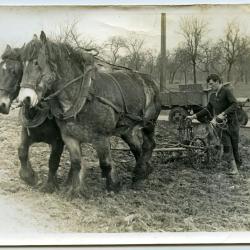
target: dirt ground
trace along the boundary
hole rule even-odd
[[[139,189],[131,189],[131,178],[134,161],[130,152],[112,151],[113,159],[118,175],[122,183],[122,190],[117,194],[105,192],[105,183],[101,176],[95,152],[89,144],[82,147],[84,165],[87,167],[86,184],[89,191],[88,198],[76,199],[71,201],[67,200],[63,191],[63,183],[66,179],[69,168],[69,158],[66,150],[61,160],[58,176],[61,189],[52,194],[45,194],[40,191],[42,183],[46,181],[48,169],[49,146],[41,143],[31,147],[30,156],[33,168],[38,173],[39,181],[37,187],[29,187],[19,179],[18,172],[20,165],[17,155],[17,148],[20,138],[20,127],[17,117],[17,110],[10,115],[6,116],[0,114],[0,141],[1,145],[0,156],[0,201],[7,202],[6,209],[13,207],[13,211],[23,216],[22,210],[30,211],[27,219],[31,221],[30,228],[38,226],[41,230],[51,232],[172,232],[195,231],[250,231],[250,161],[248,164],[248,156],[250,152],[250,129],[241,129],[241,150],[243,158],[243,166],[238,177],[232,177],[227,174],[225,167],[220,167],[213,164],[208,167],[197,166],[190,164],[190,160],[181,159],[173,161],[169,153],[160,154],[154,153],[152,160],[154,171],[141,185]],[[164,140],[171,140],[175,138],[176,129],[172,127],[164,120],[157,124],[156,139],[159,144]],[[112,147],[124,147],[123,143],[114,139]],[[26,221],[20,218],[19,224],[24,224],[29,227]]]

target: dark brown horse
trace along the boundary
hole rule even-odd
[[[20,84],[22,77],[23,70],[23,66],[21,60],[21,49],[12,49],[8,44],[7,46],[2,56],[1,55],[2,60],[0,64],[0,113],[7,114],[9,113],[11,104],[12,102],[17,96],[19,92],[20,88]]]
[[[19,100],[23,102],[29,101],[34,106],[42,100],[47,100],[59,127],[64,141],[70,154],[71,164],[71,185],[69,191],[69,195],[78,195],[81,189],[79,173],[81,168],[81,154],[80,143],[85,142],[91,143],[97,151],[102,174],[106,179],[106,185],[108,190],[116,189],[116,183],[113,178],[112,163],[110,148],[110,136],[119,136],[127,142],[136,159],[136,165],[134,171],[133,181],[145,178],[150,172],[149,160],[151,159],[153,148],[155,147],[154,134],[155,123],[160,112],[160,103],[158,90],[154,82],[147,75],[124,69],[101,72],[78,51],[66,44],[52,42],[47,39],[45,33],[41,32],[40,40],[36,39],[27,44],[24,59],[25,63]]]
[[[42,190],[46,192],[53,192],[57,186],[56,175],[64,145],[61,136],[60,131],[54,119],[49,119],[45,116],[42,120],[37,119],[38,110],[34,108],[22,107],[23,115],[26,114],[27,118],[21,118],[25,122],[25,126],[22,126],[21,141],[18,151],[19,158],[21,163],[21,168],[19,172],[20,177],[29,185],[35,185],[37,181],[36,175],[31,166],[28,155],[30,146],[34,143],[39,142],[44,142],[51,145],[51,152],[49,162],[49,174],[47,183],[43,186]],[[0,113],[8,114],[10,110],[10,105],[17,96],[20,89],[20,85],[23,73],[23,64],[21,58],[21,53],[22,49],[13,49],[9,46],[7,46],[2,56],[2,61],[0,64]],[[28,117],[32,118],[36,117],[37,122],[41,122],[34,124],[34,119],[29,120]],[[31,121],[33,121],[32,127],[31,125]]]

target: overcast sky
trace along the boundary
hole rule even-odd
[[[0,6],[0,16],[1,20],[0,27],[0,52],[8,43],[12,46],[21,46],[32,38],[33,34],[44,30],[48,35],[54,33],[58,32],[60,27],[78,20],[78,30],[86,39],[94,39],[97,43],[101,43],[112,35],[119,35],[128,36],[130,31],[134,31],[145,38],[147,47],[152,48],[156,50],[160,50],[160,13],[164,11],[167,15],[167,49],[174,49],[182,39],[182,37],[179,32],[179,22],[181,17],[188,16],[197,16],[206,20],[209,24],[208,38],[216,39],[222,35],[227,22],[234,19],[238,22],[243,33],[250,35],[250,5],[230,5],[210,6],[188,6],[162,7],[158,6],[152,7],[93,7],[54,7],[50,6],[46,7],[8,7]]]

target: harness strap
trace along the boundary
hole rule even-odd
[[[29,128],[33,128],[37,127],[43,123],[49,116],[49,106],[44,103],[43,104],[41,108],[37,108],[34,110],[33,110],[35,114],[31,117],[30,118],[30,114],[31,110],[28,108],[24,106],[22,106],[19,112],[19,119],[22,125],[23,126],[28,129]]]
[[[91,85],[92,82],[90,72],[91,74],[91,69],[89,69],[82,75],[74,79],[68,83],[62,88],[57,91],[53,94],[49,96],[44,100],[49,101],[52,114],[57,118],[60,119],[66,120],[73,117],[75,118],[76,116],[81,110],[85,104],[89,93],[89,89]],[[74,102],[70,108],[70,109],[63,113],[60,107],[59,106],[58,101],[54,99],[57,95],[59,95],[62,91],[63,90],[71,84],[81,78],[83,78],[78,93],[77,97],[76,97]],[[87,85],[84,84],[87,82]]]
[[[149,91],[150,93],[150,88],[146,85],[144,80],[141,76],[139,73],[136,77],[137,77],[137,78],[141,83],[143,87],[143,91],[145,98],[145,105],[142,110],[144,116],[145,112],[146,108],[147,109],[149,105],[151,100],[149,99],[148,95],[150,94]],[[127,77],[127,78],[132,85],[133,85],[133,81],[131,77],[128,73],[124,72],[121,71],[120,73]]]
[[[14,88],[5,88],[7,89],[3,88],[0,88],[0,91],[5,91],[9,94],[11,94],[15,93],[15,92],[18,88],[19,86],[20,88],[20,85],[18,81],[17,81]]]
[[[72,80],[65,85],[54,93],[43,99],[46,101],[49,101],[52,114],[58,119],[61,119],[66,120],[73,117],[75,118],[76,116],[81,110],[85,104],[87,100],[88,95],[90,94],[102,103],[111,107],[115,112],[120,113],[124,113],[125,116],[130,119],[138,121],[143,121],[143,118],[135,114],[129,113],[126,104],[125,98],[121,87],[117,80],[111,75],[107,73],[103,73],[110,77],[116,85],[120,91],[123,100],[124,108],[125,112],[120,108],[104,97],[98,96],[92,93],[89,93],[89,91],[91,84],[92,83],[90,74],[89,74],[92,69],[93,68],[90,68],[82,75]],[[82,78],[83,78],[76,100],[69,110],[67,110],[64,114],[61,110],[58,103],[54,98],[60,94],[65,88],[69,86],[73,83]],[[85,84],[87,80],[87,87]]]
[[[122,113],[122,111],[119,107],[115,105],[107,99],[103,97],[97,96],[95,95],[94,97],[99,101],[104,104],[106,104],[113,108],[117,113]]]
[[[128,109],[126,103],[123,91],[119,83],[115,77],[113,75],[103,72],[105,74],[109,76],[113,81],[118,88],[122,97],[124,107],[125,113],[128,113]]]
[[[114,109],[115,112],[119,113],[123,113],[123,109],[122,111],[118,106],[115,105],[107,99],[106,98],[94,95],[95,98],[102,103],[107,105]],[[132,120],[138,121],[140,121],[138,122],[143,121],[142,117],[139,116],[135,114],[129,113],[124,113],[124,116]]]
[[[126,73],[122,71],[119,71],[119,73],[120,73],[127,77],[131,84],[133,83],[133,82],[130,76]]]
[[[60,89],[55,92],[47,97],[43,99],[46,100],[44,101],[50,100],[54,98],[59,95],[62,91],[73,83],[82,78],[84,78],[84,77],[89,70],[87,71],[83,74],[82,74],[76,78],[74,78],[74,79],[70,81]]]
[[[10,89],[8,89],[0,88],[0,91],[5,91],[9,93],[10,93]]]
[[[36,90],[36,86],[35,86],[31,84],[21,84],[21,86],[20,84],[21,88],[29,88],[34,90],[35,92]]]

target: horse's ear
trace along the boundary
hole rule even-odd
[[[11,47],[8,43],[5,49],[5,52],[11,51]]]
[[[21,57],[23,56],[25,49],[26,43],[24,43],[22,47],[18,50]]]
[[[33,37],[32,41],[33,40],[38,40],[38,38],[36,34],[34,34]]]
[[[46,43],[47,39],[44,31],[41,31],[40,38],[40,40],[44,43]]]

